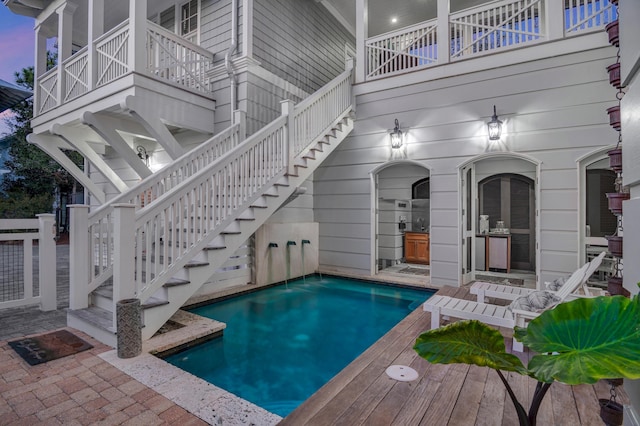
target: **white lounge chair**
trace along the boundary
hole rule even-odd
[[[423,310],[431,313],[431,329],[440,327],[440,316],[445,316],[463,319],[474,319],[493,326],[512,328],[516,326],[525,327],[527,322],[536,317],[541,313],[516,309],[511,309],[507,306],[501,306],[463,299],[453,298],[448,296],[434,295],[423,304]],[[591,261],[574,272],[573,276],[579,279],[572,279],[569,286],[563,286],[563,293],[565,298],[587,280],[597,267],[593,268]],[[512,347],[514,351],[523,352],[523,344],[514,339]],[[561,302],[565,300],[561,298]]]
[[[484,282],[479,281],[472,284],[470,288],[470,293],[477,296],[477,301],[481,303],[485,303],[485,297],[490,297],[502,300],[514,300],[520,297],[528,295],[537,290],[531,289],[500,284]],[[562,301],[566,299],[578,288],[583,288],[585,296],[591,296],[590,291],[586,284],[586,280],[598,269],[606,253],[604,251],[587,263],[588,267],[586,271],[582,274],[577,274],[578,270],[571,275],[558,291],[554,292]],[[579,285],[575,287],[575,280],[581,280]]]

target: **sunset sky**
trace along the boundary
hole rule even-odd
[[[0,79],[7,81],[11,83],[15,83],[14,72],[18,71],[25,67],[32,66],[34,62],[34,19],[13,14],[9,9],[0,2]],[[6,111],[0,114],[0,137],[4,136],[8,131],[5,121],[10,111]]]

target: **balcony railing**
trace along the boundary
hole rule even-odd
[[[209,80],[206,73],[212,66],[213,54],[198,46],[151,22],[147,22],[146,30],[140,32],[145,39],[146,52],[140,53],[145,58],[143,69],[135,69],[136,65],[132,60],[131,50],[133,46],[129,22],[127,19],[61,63],[61,71],[57,66],[38,77],[36,82],[37,92],[35,114],[39,115],[108,84],[132,72],[139,72],[170,83],[191,91],[206,94],[210,93]],[[91,71],[91,61],[95,61],[95,72]]]
[[[498,0],[450,14],[446,18],[447,28],[438,28],[438,18],[414,26],[367,39],[365,43],[366,70],[365,79],[370,80],[404,73],[408,71],[535,43],[552,39],[551,22],[547,22],[549,11],[560,13],[564,12],[564,16],[556,22],[563,22],[563,28],[553,33],[568,36],[600,29],[617,18],[617,9],[607,0]],[[438,57],[438,37],[442,40],[449,40],[448,49],[440,50],[440,54],[447,57]]]

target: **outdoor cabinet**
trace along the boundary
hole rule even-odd
[[[405,235],[405,260],[407,263],[430,264],[429,238],[429,234],[425,233],[406,232]]]
[[[498,236],[490,235],[488,238],[487,257],[489,270],[493,270],[497,269],[506,271],[508,274],[510,271],[510,265],[511,239],[510,235],[504,235]]]

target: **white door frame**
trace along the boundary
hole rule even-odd
[[[369,172],[370,182],[370,204],[371,208],[370,215],[370,272],[371,276],[375,276],[378,272],[378,240],[377,236],[378,228],[378,174],[383,170],[387,168],[402,165],[411,165],[418,166],[426,170],[431,177],[431,169],[426,165],[420,162],[412,160],[406,160],[397,160],[389,161],[378,166]],[[431,215],[431,204],[430,206],[430,217]],[[429,243],[431,247],[431,238]]]
[[[535,237],[536,241],[535,248],[535,263],[536,285],[539,285],[540,270],[541,272],[540,255],[540,178],[542,162],[539,160],[525,154],[510,152],[493,152],[479,155],[467,160],[458,166],[458,191],[462,194],[462,179],[464,170],[473,164],[483,160],[500,158],[511,159],[519,159],[530,163],[535,166],[536,170],[535,187]],[[462,205],[463,196],[459,197],[459,209],[460,225],[458,229],[458,241],[461,242],[464,237],[464,223],[462,223]],[[463,254],[464,247],[459,243],[459,283],[463,282],[462,268],[464,259]],[[472,251],[472,265],[475,263],[474,258],[476,254]],[[471,248],[475,249],[475,242]],[[477,186],[477,181],[472,184]],[[475,193],[477,198],[477,187]],[[475,225],[471,229],[475,229]]]

